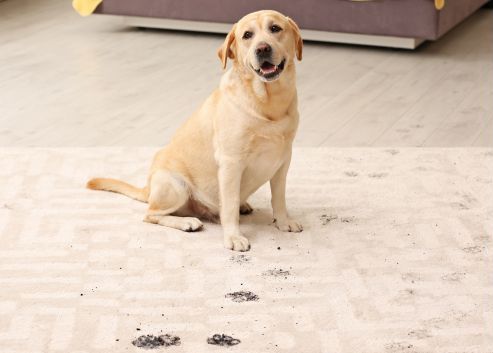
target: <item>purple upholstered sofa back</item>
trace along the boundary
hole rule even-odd
[[[119,15],[162,18],[227,23],[233,23],[247,13],[263,9],[272,9],[277,10],[295,19],[302,29],[337,32],[408,37],[436,40],[488,1],[489,0],[447,0],[444,8],[440,11],[436,9],[432,0],[391,0],[369,1],[334,0],[306,0],[302,1],[268,0],[259,1],[251,0],[209,0],[205,1],[189,0],[104,0],[95,12],[100,13]]]

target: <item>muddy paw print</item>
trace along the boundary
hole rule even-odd
[[[241,342],[240,340],[224,334],[214,334],[213,336],[207,339],[207,343],[212,345],[227,346],[233,346],[238,344]]]
[[[240,302],[251,301],[258,301],[259,297],[254,293],[249,291],[239,291],[235,292],[229,293],[225,295],[225,298],[231,299],[232,301],[240,303]]]

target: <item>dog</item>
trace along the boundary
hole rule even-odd
[[[157,152],[153,160],[146,186],[141,189],[116,179],[94,178],[87,183],[88,189],[113,191],[149,204],[144,221],[186,231],[195,231],[204,227],[200,219],[221,222],[224,234],[224,247],[236,251],[246,251],[250,249],[249,240],[240,232],[239,215],[253,212],[247,201],[248,197],[269,180],[271,189],[274,224],[279,230],[287,232],[302,232],[301,224],[289,217],[285,201],[286,178],[292,155],[292,145],[299,122],[295,70],[295,59],[302,60],[303,43],[298,25],[291,19],[276,11],[266,10],[248,14],[235,23],[217,53],[224,71],[229,58],[233,66],[223,74],[219,86],[178,130],[169,144]]]

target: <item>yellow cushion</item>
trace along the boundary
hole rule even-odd
[[[435,5],[436,9],[441,10],[445,5],[445,0],[435,0]]]
[[[87,16],[93,13],[93,12],[96,8],[102,1],[103,0],[73,0],[72,4],[74,9],[82,16]]]

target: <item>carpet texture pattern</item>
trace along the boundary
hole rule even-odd
[[[113,176],[142,186],[155,148],[92,148],[83,149],[0,149],[0,351],[4,353],[69,352],[196,352],[393,353],[493,353],[493,257],[491,253],[493,222],[493,149],[296,149],[289,175],[287,200],[291,215],[305,226],[301,234],[283,233],[272,227],[268,187],[262,187],[250,200],[255,213],[241,217],[241,227],[253,246],[249,253],[236,253],[223,249],[220,225],[207,223],[200,233],[186,233],[142,222],[146,205],[116,194],[86,190],[83,185],[90,176]]]

